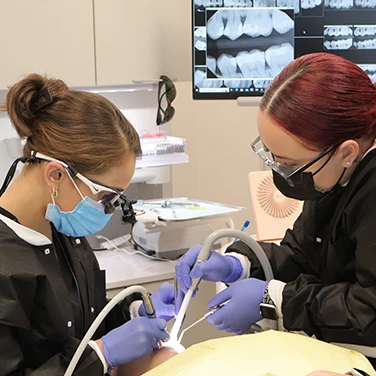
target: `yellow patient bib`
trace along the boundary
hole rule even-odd
[[[145,376],[190,376],[209,375],[222,376],[304,376],[315,370],[326,370],[335,372],[344,373],[355,367],[363,370],[372,376],[376,376],[376,372],[368,361],[362,354],[336,346],[298,334],[274,331],[267,331],[262,333],[214,339],[194,345],[178,355],[145,374]]]

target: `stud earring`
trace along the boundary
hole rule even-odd
[[[351,164],[351,162],[347,161],[346,164],[346,166],[350,166]]]

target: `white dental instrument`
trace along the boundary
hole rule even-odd
[[[179,345],[181,343],[182,339],[182,338],[186,332],[187,331],[198,324],[203,321],[216,312],[226,304],[221,304],[218,306],[213,308],[202,317],[186,328],[181,332],[179,337],[177,341]]]

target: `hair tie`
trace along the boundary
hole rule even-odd
[[[37,99],[31,104],[30,109],[33,115],[34,115],[39,111],[45,107],[53,103],[55,101],[54,100],[48,88],[46,88],[41,90],[38,94]]]

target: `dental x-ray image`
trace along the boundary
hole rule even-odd
[[[323,15],[324,7],[323,0],[301,0],[301,12],[303,16],[310,17],[317,16],[315,17],[321,16]]]
[[[354,28],[354,46],[355,48],[360,50],[367,49],[375,50],[376,48],[376,25],[355,25]]]
[[[276,6],[276,1],[274,0],[254,0],[254,7],[257,8],[274,7]]]
[[[206,27],[199,27],[195,29],[194,34],[194,45],[197,50],[201,51],[205,51],[207,46],[206,39]]]
[[[223,81],[221,80],[211,80],[207,79],[207,71],[206,73],[207,68],[205,67],[198,67],[197,69],[196,67],[194,74],[194,78],[195,86],[200,89],[205,88],[219,88],[223,85]]]
[[[324,26],[324,45],[325,49],[330,50],[346,50],[353,48],[360,50],[372,50],[376,49],[376,25],[363,25],[341,26],[335,25],[337,26]]]
[[[311,9],[319,6],[323,3],[322,2],[321,0],[301,0],[301,7],[304,9]]]
[[[376,64],[358,64],[359,67],[365,71],[370,78],[373,83],[375,84],[376,82]]]
[[[250,88],[252,84],[252,80],[224,80],[224,85],[229,88],[232,89],[238,89],[239,91],[243,91],[243,89],[248,89]]]
[[[242,10],[232,9],[225,10],[207,11],[207,65],[211,72],[211,78],[239,79],[268,79],[273,78],[280,73],[283,68],[294,59],[293,45],[294,41],[293,24],[293,10],[284,11],[276,9],[247,9]]]
[[[252,0],[194,0],[194,4],[196,8],[201,8],[201,7],[205,8],[212,7],[223,7],[221,6],[228,7],[252,7]]]
[[[300,10],[300,0],[278,0],[276,1],[278,9],[279,8],[293,8],[295,14],[298,14]]]
[[[223,6],[223,0],[194,0],[194,4],[196,8],[197,8],[204,7],[202,8],[211,7],[218,7]]]
[[[376,9],[376,0],[355,0],[355,5],[357,8],[364,9],[368,9],[373,8],[371,9]]]
[[[330,50],[345,50],[350,49],[353,45],[353,30],[351,26],[344,25],[342,26],[335,25],[333,26],[324,26],[324,45],[325,49]]]
[[[341,10],[346,10],[351,9],[354,5],[354,0],[325,0],[324,3],[324,5],[326,9]],[[368,1],[370,0],[360,0],[363,1]],[[372,0],[369,1],[373,1],[374,0]]]
[[[192,9],[193,95],[193,99],[235,99],[242,96],[259,96],[263,94],[273,79],[295,58],[314,52],[324,52],[336,54],[356,63],[364,69],[372,81],[376,81],[376,0],[192,0]]]
[[[258,89],[262,89],[263,91],[268,87],[271,82],[271,80],[254,80],[253,83],[254,87]]]

